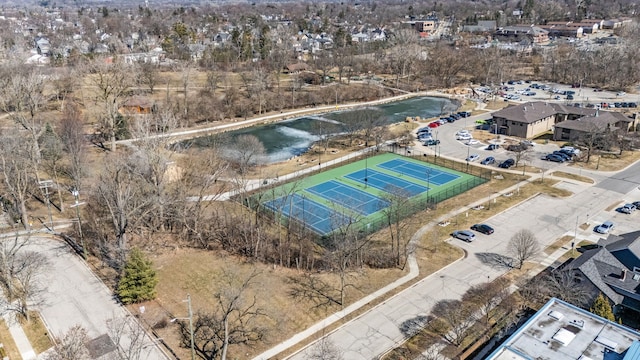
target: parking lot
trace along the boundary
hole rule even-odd
[[[545,101],[558,103],[562,103],[573,106],[587,107],[608,109],[618,107],[624,109],[636,109],[640,103],[640,94],[631,94],[621,91],[610,91],[582,86],[582,84],[557,84],[533,81],[526,82],[521,80],[510,80],[498,87],[493,87],[479,86],[474,88],[480,96],[489,100],[499,100],[519,102],[538,101]]]

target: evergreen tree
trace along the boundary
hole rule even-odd
[[[121,278],[118,284],[117,293],[121,301],[125,304],[137,303],[142,301],[154,299],[156,296],[156,287],[158,280],[155,272],[152,267],[152,262],[146,258],[144,254],[138,249],[133,249],[130,253]]]
[[[600,293],[594,302],[590,310],[594,314],[604,318],[611,321],[616,321],[613,312],[611,305],[608,299],[601,293]]]

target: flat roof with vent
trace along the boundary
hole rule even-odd
[[[603,359],[604,354],[608,354],[606,359],[623,359],[627,360],[625,352],[629,349],[638,347],[640,343],[640,333],[616,323],[607,320],[565,302],[554,298],[547,303],[543,307],[486,359],[491,360],[551,359],[556,360],[596,360]]]

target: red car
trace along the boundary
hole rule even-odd
[[[441,125],[437,122],[431,122],[433,123],[429,123],[428,126],[428,127],[433,128],[435,128]]]

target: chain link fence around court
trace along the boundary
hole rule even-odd
[[[491,177],[491,170],[485,169],[417,151],[398,146],[394,143],[377,148],[372,148],[359,157],[351,159],[339,165],[343,165],[363,159],[368,156],[374,156],[382,152],[389,152],[407,156],[420,161],[468,174],[473,176],[463,181],[432,194],[420,195],[403,204],[401,209],[393,215],[404,219],[416,213],[429,209],[436,209],[439,203],[470,190],[489,181]],[[300,232],[307,234],[311,233],[310,227],[298,218],[285,216],[264,205],[261,195],[270,190],[262,187],[261,191],[255,191],[251,194],[233,197],[237,202],[244,198],[244,205],[248,206],[262,217],[283,225],[288,225]],[[388,226],[389,220],[382,212],[359,219],[357,229],[367,235],[374,233]],[[320,237],[331,234],[316,234]],[[311,176],[318,173],[314,172],[307,175]],[[275,184],[268,187],[280,186]]]

